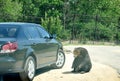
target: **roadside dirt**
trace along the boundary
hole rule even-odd
[[[92,65],[93,65],[91,70],[89,73],[81,74],[79,73],[75,74],[70,72],[72,71],[71,67],[73,60],[74,59],[72,54],[71,51],[72,50],[67,50],[66,53],[66,61],[64,67],[61,69],[52,69],[48,67],[47,67],[43,69],[39,69],[37,72],[37,74],[33,81],[120,81],[120,77],[116,71],[117,70],[115,70],[112,68],[106,65],[105,65],[98,63],[92,61]]]

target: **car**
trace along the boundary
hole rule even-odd
[[[35,76],[36,70],[40,68],[42,68],[46,66],[51,66],[58,69],[63,67],[65,62],[65,55],[63,51],[63,45],[58,41],[56,39],[55,35],[50,35],[41,25],[33,23],[17,22],[1,22],[0,25],[0,74],[15,73],[19,73],[20,77],[22,81],[32,81]]]

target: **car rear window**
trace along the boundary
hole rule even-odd
[[[5,27],[7,26],[3,27],[4,26],[1,27],[0,25],[0,38],[15,38],[17,35],[18,31],[18,27]]]

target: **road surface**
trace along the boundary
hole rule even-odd
[[[37,76],[35,77],[33,81],[49,81],[47,80],[52,81],[120,81],[120,78],[118,73],[117,72],[120,68],[120,50],[119,52],[120,47],[118,46],[81,46],[81,47],[85,47],[88,51],[90,55],[92,62],[92,66],[93,64],[91,71],[89,73],[81,74],[78,73],[78,74],[71,73],[72,70],[71,67],[73,60],[74,60],[72,52],[75,47],[79,47],[80,46],[64,46],[66,57],[66,61],[64,67],[61,69],[40,69]],[[110,67],[111,66],[113,67]],[[114,68],[116,69],[113,69]]]
[[[96,62],[102,63],[110,66],[117,70],[117,71],[120,75],[120,46],[95,46],[91,45],[93,46],[88,45],[90,46],[86,45],[83,45],[79,46],[65,46],[67,50],[68,49],[70,48],[72,51],[74,48],[75,47],[83,47],[87,49],[89,53],[92,60]]]
[[[37,69],[37,73],[33,81],[120,81],[120,77],[118,73],[117,72],[117,71],[120,72],[120,47],[118,46],[90,46],[83,45],[79,46],[64,46],[66,58],[66,61],[64,67],[61,69],[52,69],[49,67],[42,68],[38,70]],[[78,74],[71,73],[72,69],[71,70],[72,63],[74,59],[72,52],[75,47],[83,47],[87,49],[91,58],[92,62],[92,68],[90,72],[88,73],[82,74],[78,73]],[[15,77],[10,77],[10,80],[9,77],[5,78],[7,77],[3,78],[6,79],[8,80],[3,80],[6,81],[8,81],[9,78],[10,81],[18,81],[20,80],[15,80]],[[2,78],[0,76],[0,81],[3,81]]]

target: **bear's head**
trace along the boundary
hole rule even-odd
[[[79,54],[80,56],[80,49],[79,48],[75,48],[73,52],[75,59]]]

